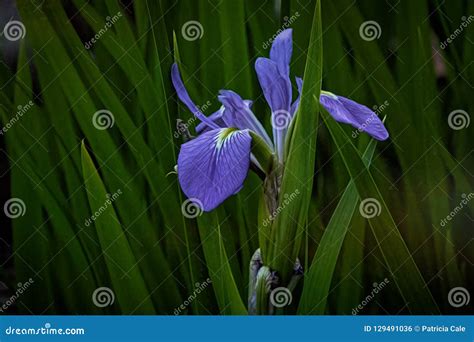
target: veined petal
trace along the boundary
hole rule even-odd
[[[257,60],[255,65],[257,76],[265,97],[273,113],[274,111],[285,110],[289,111],[291,100],[291,83],[289,78],[282,76],[279,72],[277,64],[273,61],[269,59],[260,57]]]
[[[181,77],[177,63],[172,64],[172,73],[171,71],[172,82],[179,98],[197,118],[203,122],[207,125],[212,128],[218,128],[219,126],[205,116],[194,103],[191,99],[185,87]]]
[[[178,178],[183,191],[187,197],[202,205],[203,211],[211,211],[219,205],[226,199],[240,190],[249,171],[251,148],[251,136],[247,130],[238,130],[231,128],[219,128],[204,133],[192,140],[182,145],[178,158]]]
[[[278,35],[273,42],[270,52],[270,59],[276,63],[279,71],[282,76],[289,77],[290,65],[291,58],[292,54],[292,29],[287,29],[278,34]]]
[[[276,63],[272,60],[265,58],[258,58],[255,65],[258,78],[265,97],[272,111],[272,123],[274,144],[279,160],[283,162],[284,156],[284,147],[287,131],[291,121],[291,114],[290,112],[292,91],[289,76],[281,74]]]
[[[218,98],[225,108],[223,119],[227,126],[234,127],[241,129],[250,129],[261,136],[269,146],[269,147],[273,149],[273,145],[267,133],[262,125],[256,117],[250,108],[253,102],[249,100],[244,100],[235,92],[228,90],[221,90]]]
[[[349,124],[361,131],[366,132],[374,138],[381,141],[386,140],[389,136],[388,132],[377,114],[367,107],[347,98],[323,91],[320,97],[320,102],[336,121]]]

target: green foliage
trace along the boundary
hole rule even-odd
[[[32,278],[35,283],[12,311],[40,314],[249,314],[350,314],[385,277],[391,282],[363,307],[362,313],[464,313],[448,304],[449,289],[466,284],[473,275],[472,203],[467,204],[451,220],[441,223],[473,189],[472,124],[458,131],[450,126],[448,116],[456,109],[473,115],[472,91],[474,23],[467,27],[445,49],[439,47],[474,9],[471,1],[457,1],[448,5],[437,0],[401,1],[393,8],[384,1],[319,0],[243,1],[94,0],[46,1],[38,8],[26,0],[17,0],[20,19],[26,29],[26,37],[14,43],[1,36],[1,47],[19,46],[13,62],[5,55],[0,62],[0,113],[5,161],[9,167],[0,180],[9,191],[8,198],[21,198],[26,206],[26,214],[12,220],[12,255],[1,270],[0,280],[13,284]],[[281,212],[270,225],[262,224],[268,217],[261,178],[251,172],[241,192],[210,213],[183,213],[186,201],[173,171],[183,136],[175,127],[177,118],[184,121],[193,135],[197,121],[177,100],[169,78],[171,64],[177,60],[192,98],[207,116],[219,108],[218,89],[231,89],[254,102],[253,111],[270,132],[270,112],[254,74],[255,58],[268,55],[271,38],[286,26],[294,28],[292,76],[305,76],[300,109],[291,127],[280,197]],[[335,121],[319,108],[318,98],[322,88],[378,109],[390,133],[389,140],[377,144],[365,135]],[[292,288],[292,304],[282,309],[271,309],[268,280],[278,275],[278,285]],[[114,302],[107,307],[94,306],[93,293],[102,286],[114,290]],[[249,287],[249,262],[256,249],[261,248],[264,266]],[[372,40],[363,39],[358,28],[367,20],[374,20],[380,25],[380,37]],[[375,198],[380,205],[379,215],[365,219],[359,210],[363,199]],[[254,149],[272,168],[272,155],[254,138]],[[292,270],[298,257],[305,275],[297,282]],[[253,309],[246,306],[253,286],[258,299]],[[297,191],[299,195],[284,205],[285,195]],[[8,279],[4,267],[13,267],[13,279]],[[198,33],[184,30],[192,22]],[[18,106],[29,107],[18,117]],[[103,116],[106,126],[94,119]]]

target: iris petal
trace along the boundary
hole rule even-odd
[[[225,108],[224,116],[224,120],[228,127],[235,127],[241,129],[251,129],[262,137],[271,149],[273,147],[271,140],[263,127],[250,108],[253,102],[249,100],[244,100],[235,92],[228,90],[221,90],[218,98]]]
[[[218,128],[219,126],[205,116],[194,103],[191,99],[185,87],[180,74],[178,66],[175,62],[172,66],[172,73],[171,71],[172,82],[179,98],[198,119],[205,123],[212,128]]]
[[[269,59],[261,57],[257,59],[255,66],[259,82],[265,97],[273,113],[274,112],[280,110],[289,110],[291,99],[291,84],[290,80],[280,74],[276,63]]]
[[[296,81],[298,92],[298,96],[297,98],[291,106],[291,110],[290,111],[292,116],[294,116],[295,113],[298,108],[300,100],[302,88],[303,82],[302,78],[298,77],[296,77]]]
[[[227,127],[223,119],[224,109],[222,106],[219,110],[208,116],[208,119],[214,122],[217,126],[222,127],[222,128]],[[196,127],[196,132],[199,134],[210,130],[213,129],[209,127],[207,123],[201,122]]]
[[[259,82],[264,94],[266,100],[271,108],[272,114],[272,121],[274,144],[280,161],[282,161],[284,157],[284,147],[287,130],[291,121],[291,115],[290,111],[291,103],[291,83],[289,77],[281,74],[275,61],[265,58],[258,58],[255,65],[256,70]]]
[[[247,130],[238,130],[231,128],[219,128],[204,133],[192,140],[182,145],[178,158],[178,178],[182,189],[186,196],[201,205],[204,211],[211,211],[219,205],[226,199],[240,190],[246,177],[250,166],[251,136]]]
[[[328,92],[322,92],[320,98],[320,102],[336,121],[349,124],[361,131],[366,132],[374,138],[381,141],[386,140],[389,136],[388,132],[377,114],[367,107],[347,98],[340,96],[338,96]]]
[[[292,54],[292,29],[286,29],[279,34],[275,39],[272,44],[270,52],[270,59],[276,63],[279,71],[282,76],[289,77],[290,65],[291,58]]]

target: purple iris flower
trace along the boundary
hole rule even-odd
[[[292,52],[292,29],[287,29],[280,33],[274,40],[270,53],[270,58],[258,58],[255,67],[259,82],[272,113],[273,141],[252,111],[252,101],[242,99],[238,94],[230,90],[221,90],[218,97],[222,105],[218,111],[206,117],[193,102],[185,88],[176,63],[172,67],[172,82],[180,99],[201,122],[196,128],[198,136],[182,145],[178,158],[178,178],[182,189],[186,196],[202,207],[203,211],[211,211],[232,195],[238,192],[242,187],[251,165],[262,170],[260,162],[252,153],[252,135],[256,134],[264,141],[266,146],[273,154],[277,163],[284,164],[285,158],[284,152],[288,128],[298,109],[299,97],[292,103],[292,86],[290,78],[290,63]],[[320,98],[320,103],[336,121],[349,124],[358,129],[367,133],[377,140],[384,140],[388,138],[388,133],[382,122],[372,110],[347,98],[322,91]],[[296,82],[299,94],[301,92],[303,80],[297,77]]]

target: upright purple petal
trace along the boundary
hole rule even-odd
[[[322,92],[320,98],[320,102],[336,121],[349,124],[361,131],[366,132],[374,138],[381,141],[386,140],[389,136],[388,132],[377,114],[367,107],[349,99],[341,96],[338,96],[328,92]]]
[[[258,58],[255,65],[257,76],[265,97],[272,111],[273,112],[279,110],[289,110],[291,101],[291,83],[289,79],[281,75],[275,62],[266,58]]]
[[[218,128],[219,126],[205,116],[194,103],[191,99],[185,87],[180,74],[178,66],[175,62],[172,66],[172,73],[171,71],[172,82],[179,98],[198,119],[205,123],[212,128]]]
[[[182,145],[178,158],[178,178],[182,189],[186,196],[202,206],[203,211],[211,211],[219,205],[226,199],[240,190],[249,171],[251,148],[251,136],[247,130],[238,130],[231,128],[219,128],[204,133],[192,140]]]
[[[284,147],[287,129],[291,121],[291,115],[290,111],[292,94],[291,89],[291,83],[289,77],[280,73],[277,64],[272,60],[265,58],[258,58],[255,65],[257,76],[265,97],[272,111],[272,122],[274,142],[278,157],[282,161],[284,157]]]
[[[292,54],[292,29],[287,29],[278,34],[278,35],[273,42],[270,52],[270,59],[276,63],[278,67],[279,71],[281,75],[289,77],[290,65],[291,58]]]
[[[249,100],[244,100],[235,92],[228,90],[221,90],[218,99],[223,105],[225,109],[223,116],[228,127],[235,127],[241,129],[249,129],[260,135],[267,143],[271,149],[273,147],[271,140],[263,127],[250,108],[253,102]]]

